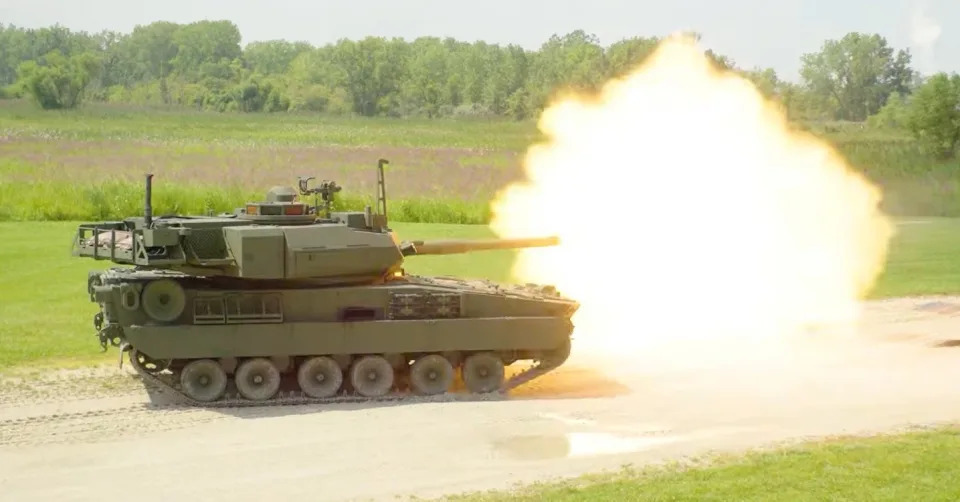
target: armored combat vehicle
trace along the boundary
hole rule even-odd
[[[144,215],[121,220],[80,225],[74,240],[73,255],[123,265],[88,274],[88,294],[100,306],[93,323],[103,351],[112,345],[129,354],[129,361],[150,389],[197,406],[230,406],[395,399],[410,395],[506,392],[563,364],[569,355],[573,313],[580,307],[548,285],[500,285],[486,281],[407,275],[403,267],[405,257],[555,245],[556,238],[424,241],[400,241],[387,223],[384,159],[377,164],[377,211],[332,212],[333,198],[342,188],[330,180],[310,188],[311,178],[299,178],[299,194],[291,187],[270,188],[266,199],[218,216],[152,215],[152,175],[146,175]],[[533,365],[508,379],[505,367],[521,360]]]

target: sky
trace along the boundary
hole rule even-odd
[[[703,45],[731,58],[742,68],[773,67],[782,78],[798,80],[801,55],[817,51],[826,39],[838,39],[850,31],[882,34],[894,48],[911,48],[915,69],[925,73],[960,70],[960,0],[627,0],[487,0],[482,2],[455,0],[357,0],[345,1],[301,0],[170,0],[143,2],[125,0],[0,0],[0,23],[33,28],[60,24],[74,30],[130,32],[134,26],[162,20],[184,23],[206,19],[228,19],[238,26],[246,42],[275,39],[302,40],[319,46],[342,38],[359,39],[369,35],[413,39],[419,36],[449,36],[461,40],[520,45],[534,50],[553,34],[563,34],[580,28],[597,36],[604,46],[630,36],[664,36],[681,29],[701,32]]]

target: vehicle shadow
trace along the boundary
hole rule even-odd
[[[333,412],[346,412],[400,406],[404,407],[443,404],[451,405],[490,402],[604,398],[624,395],[630,392],[629,387],[590,368],[576,367],[566,367],[557,369],[506,393],[472,394],[466,391],[462,381],[458,377],[449,393],[437,396],[400,395],[374,400],[348,395],[328,403],[291,403],[287,400],[256,405],[199,407],[200,409],[237,418],[250,419]],[[176,395],[165,389],[147,387],[145,391],[149,402],[143,403],[146,408],[166,409],[194,409],[198,407],[181,401]],[[507,378],[522,371],[522,368],[508,368]]]

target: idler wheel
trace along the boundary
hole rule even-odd
[[[301,390],[309,396],[315,398],[324,398],[334,396],[339,390],[343,382],[343,372],[337,362],[329,357],[322,356],[308,359],[301,364],[298,370],[298,382]]]
[[[489,352],[484,352],[471,355],[464,362],[462,370],[462,376],[465,385],[470,392],[477,393],[488,393],[499,389],[504,380],[505,370],[503,362],[495,353]]]
[[[227,384],[227,376],[224,370],[216,361],[209,359],[202,359],[189,362],[181,372],[180,378],[182,389],[187,396],[198,401],[206,402],[215,401],[223,395]]]
[[[436,354],[430,354],[417,359],[411,367],[410,372],[410,380],[413,390],[419,394],[428,395],[442,394],[450,388],[454,379],[454,369],[451,363],[443,356]]]
[[[238,367],[234,377],[238,392],[245,398],[256,401],[269,399],[275,395],[279,389],[281,380],[280,373],[276,367],[268,358],[254,358],[242,362]]]
[[[350,383],[359,394],[366,397],[379,397],[384,395],[392,388],[394,381],[394,370],[390,363],[383,356],[371,356],[367,355],[357,360],[350,369]]]
[[[134,348],[130,350],[129,355],[131,363],[135,364],[148,373],[153,374],[159,373],[169,368],[173,360],[154,359]]]
[[[171,279],[162,279],[148,283],[142,293],[141,303],[144,310],[151,318],[161,322],[169,322],[178,318],[184,310],[186,302],[186,295],[181,285]]]

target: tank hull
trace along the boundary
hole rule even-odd
[[[344,381],[327,400],[356,394],[363,398],[433,393],[423,381],[424,366],[434,364],[442,375],[452,371],[467,382],[467,391],[505,391],[539,376],[563,363],[569,353],[576,303],[542,286],[505,286],[487,282],[399,275],[376,285],[333,286],[305,281],[260,281],[199,277],[167,271],[117,269],[89,276],[90,298],[102,308],[94,319],[103,346],[114,345],[130,352],[131,362],[143,376],[197,405],[276,403],[285,390],[304,397],[303,368],[321,358],[336,362],[336,378]],[[228,389],[214,399],[195,399],[200,394],[189,392],[192,366],[207,364],[208,378],[226,378],[233,389],[235,380],[245,376],[244,363],[255,366],[269,359],[283,383],[269,397],[252,399],[238,391],[231,399]],[[485,362],[488,373],[525,360],[539,363],[517,377],[495,379],[496,389],[468,382],[479,380],[476,360]],[[368,388],[358,379],[359,365],[389,362],[391,384],[389,393]]]

